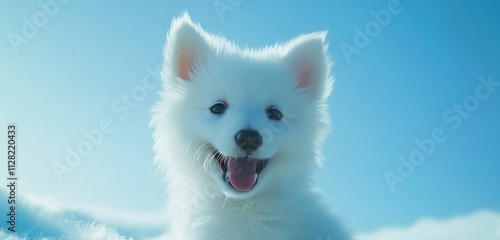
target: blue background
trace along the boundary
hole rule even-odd
[[[0,127],[12,122],[18,125],[18,195],[47,197],[66,206],[98,208],[141,213],[153,212],[162,208],[166,199],[165,186],[152,163],[153,153],[152,129],[148,127],[151,107],[158,98],[159,85],[144,91],[143,79],[158,79],[157,69],[162,64],[162,50],[172,18],[187,10],[195,23],[199,22],[206,31],[222,35],[242,46],[260,47],[286,41],[302,33],[328,30],[329,52],[334,60],[335,88],[329,100],[334,129],[324,148],[326,159],[323,172],[318,175],[318,182],[344,220],[354,232],[370,232],[386,226],[406,226],[423,217],[446,218],[483,209],[500,211],[500,87],[496,87],[486,98],[471,108],[480,76],[500,83],[500,1],[400,1],[398,9],[385,26],[378,24],[371,12],[387,11],[389,1],[231,1],[220,1],[228,8],[221,14],[212,1],[170,1],[126,2],[74,1],[59,5],[52,17],[41,4],[49,1],[0,1]],[[384,176],[387,171],[397,174],[401,156],[407,160],[411,153],[420,150],[414,141],[431,138],[434,129],[441,129],[446,136],[412,173],[392,191]],[[92,147],[87,156],[59,181],[53,169],[54,162],[65,163],[69,148],[76,149],[79,144],[87,139],[83,132],[98,128],[102,119],[110,119],[113,131],[103,134],[102,142]],[[347,56],[341,46],[348,44],[356,48],[357,28],[364,32],[367,25],[370,32],[366,46],[358,47],[358,52]],[[456,129],[452,128],[455,122],[442,117],[450,109],[456,120],[460,113],[454,111],[454,105],[469,104],[468,117],[459,117],[462,122]],[[33,36],[22,35],[27,22],[39,23]],[[124,103],[123,96],[133,94],[137,96],[131,106]],[[12,42],[13,34],[26,40],[19,45]],[[0,177],[4,178],[6,163],[0,166]],[[113,105],[121,107],[122,111],[113,110]],[[47,22],[39,13],[46,12]],[[2,147],[1,156],[7,155]]]

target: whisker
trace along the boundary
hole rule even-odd
[[[188,144],[186,149],[185,156],[188,157],[188,155],[189,149],[191,145],[193,140],[196,138],[201,136],[201,134],[200,134],[198,135],[197,135],[190,139],[189,143]]]
[[[192,164],[193,162],[193,165],[195,161],[199,161],[201,156],[205,150],[209,147],[209,146],[208,142],[207,144],[204,144],[199,147],[193,156]]]
[[[198,99],[198,100],[192,103],[189,107],[190,109],[196,104],[202,100],[203,99]]]
[[[246,201],[244,206],[240,213],[240,214],[244,214],[243,213],[245,210],[248,204],[248,201]]]

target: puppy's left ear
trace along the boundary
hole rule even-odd
[[[288,51],[285,57],[285,61],[289,68],[295,80],[295,88],[301,90],[309,97],[315,99],[329,96],[332,88],[332,80],[330,76],[330,69],[332,65],[329,57],[327,53],[327,45],[325,44],[325,40],[327,32],[318,32],[301,36],[291,41],[287,44]]]

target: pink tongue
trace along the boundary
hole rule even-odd
[[[228,168],[229,180],[233,187],[239,191],[247,191],[252,188],[256,181],[257,177],[256,170],[257,160],[253,159],[247,159],[228,160]]]

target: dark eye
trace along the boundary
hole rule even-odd
[[[227,108],[226,104],[225,104],[222,102],[218,102],[216,103],[210,107],[210,111],[214,114],[215,114],[219,115],[224,113],[225,112]]]
[[[283,116],[283,114],[277,109],[273,107],[271,107],[266,110],[267,116],[270,119],[276,121],[280,121]]]

